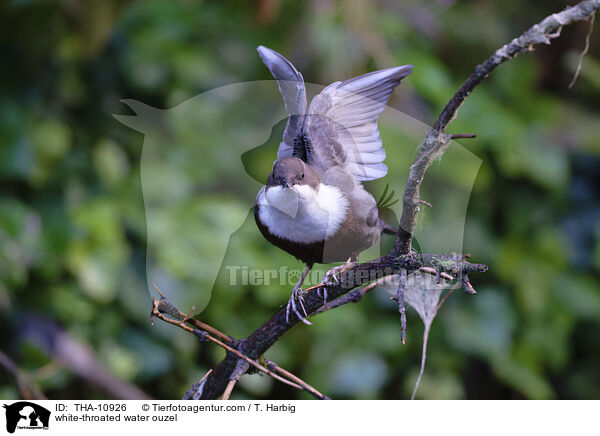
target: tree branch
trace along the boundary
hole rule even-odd
[[[487,270],[487,266],[482,264],[473,264],[463,261],[462,256],[429,254],[414,254],[396,257],[390,254],[363,264],[357,265],[343,273],[339,278],[337,283],[327,285],[328,300],[335,300],[358,287],[391,275],[400,274],[402,270],[413,271],[426,267],[457,278],[467,275],[472,272],[483,272]],[[289,322],[286,322],[286,311],[284,307],[248,337],[239,341],[238,350],[251,359],[256,359],[263,355],[283,334],[296,325],[299,321],[295,314],[290,314]],[[238,358],[234,355],[228,353],[224,359],[216,366],[204,384],[201,399],[214,399],[221,396],[229,381],[229,377],[236,365]],[[315,292],[310,292],[304,296],[304,307],[309,315],[315,314],[323,305],[323,299]]]
[[[410,170],[403,197],[403,210],[400,220],[399,233],[400,237],[396,241],[394,248],[394,254],[406,254],[410,252],[420,200],[419,190],[426,171],[434,159],[442,155],[448,146],[453,135],[444,134],[450,122],[455,118],[460,107],[474,88],[498,66],[504,62],[514,58],[523,51],[531,51],[535,45],[542,43],[550,44],[550,40],[559,36],[562,26],[586,19],[593,13],[600,8],[600,0],[586,0],[559,13],[552,14],[539,23],[534,25],[522,35],[500,48],[484,62],[476,67],[474,71],[447,104],[434,124],[427,134],[415,161]]]
[[[221,347],[238,358],[235,369],[230,376],[228,386],[232,390],[240,376],[248,370],[251,365],[258,371],[266,374],[279,381],[301,390],[305,390],[320,400],[328,398],[299,378],[271,362],[264,367],[258,362],[241,353],[236,347],[236,341],[209,325],[182,313],[171,304],[162,294],[156,284],[152,283],[161,297],[160,299],[153,299],[151,318],[152,323],[155,317],[180,328],[198,337],[200,341],[205,342],[209,341]],[[189,399],[199,397],[198,392],[204,389],[205,379],[211,374],[212,369],[186,395],[184,399]],[[211,336],[211,332],[222,337],[223,341]],[[192,325],[200,328],[193,328],[186,324]],[[273,370],[281,375],[275,374]]]

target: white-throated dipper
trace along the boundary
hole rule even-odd
[[[309,324],[306,313],[300,313],[296,300],[302,305],[301,285],[314,264],[358,259],[358,254],[375,243],[383,232],[396,233],[379,217],[375,198],[363,188],[361,181],[373,180],[386,176],[385,154],[377,125],[377,119],[383,110],[392,92],[402,79],[412,72],[413,65],[399,66],[369,73],[341,82],[332,83],[315,96],[308,107],[303,77],[290,62],[278,53],[263,46],[258,46],[259,55],[277,81],[289,117],[273,168],[264,187],[258,193],[254,210],[255,220],[261,232],[268,241],[307,264],[287,304],[286,318],[289,322],[290,308],[304,323]]]

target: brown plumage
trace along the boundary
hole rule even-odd
[[[391,93],[404,77],[410,74],[412,66],[397,67],[370,73],[344,82],[334,82],[314,98],[307,111],[303,78],[290,62],[274,51],[261,46],[257,51],[277,81],[289,116],[277,159],[265,185],[258,194],[254,213],[258,228],[268,241],[306,263],[307,267],[292,293],[287,310],[288,317],[291,309],[305,324],[307,313],[302,314],[297,310],[296,299],[302,300],[300,285],[314,263],[328,263],[336,261],[357,260],[359,253],[375,243],[383,231],[389,232],[394,230],[379,218],[376,201],[362,186],[361,181],[383,177],[388,169],[383,163],[385,155],[376,121]]]

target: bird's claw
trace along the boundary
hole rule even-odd
[[[326,305],[327,303],[328,295],[327,290],[327,286],[324,286],[317,289],[317,295],[322,298],[323,298],[323,305]]]
[[[340,281],[338,277],[346,271],[354,267],[355,263],[351,261],[351,258],[349,258],[344,264],[330,268],[325,274],[321,283],[325,285],[329,285],[334,284],[336,285],[340,283]]]
[[[288,301],[286,309],[286,322],[289,323],[289,319],[290,311],[293,311],[300,321],[307,325],[312,325],[312,323],[307,320],[308,315],[305,309],[303,304],[304,300],[303,296],[305,291],[300,288],[294,288]],[[304,316],[298,309],[298,303],[304,313]]]
[[[351,261],[350,257],[344,264],[330,268],[325,274],[321,282],[324,286],[318,289],[317,294],[322,297],[326,306],[328,297],[327,291],[327,287],[331,285],[340,285],[340,280],[338,277],[346,271],[350,269],[355,266],[355,263]]]
[[[327,271],[324,276],[321,283],[325,285],[339,284],[339,279],[337,276],[337,270],[339,266],[338,267],[334,267]]]

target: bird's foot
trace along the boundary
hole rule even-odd
[[[356,264],[355,262],[352,262],[352,258],[348,258],[344,264],[330,268],[325,274],[321,283],[326,285],[339,284],[339,276],[348,270],[352,269]]]
[[[331,285],[337,285],[340,283],[339,276],[356,265],[356,263],[351,260],[353,258],[348,258],[346,262],[343,264],[329,269],[324,276],[321,282],[324,286],[318,289],[317,294],[324,299],[324,305],[326,305],[328,296],[327,293],[327,287]]]
[[[290,323],[289,322],[289,316],[291,311],[293,311],[300,321],[307,325],[312,325],[312,323],[307,320],[308,315],[304,307],[304,300],[303,296],[305,292],[304,290],[296,286],[292,291],[290,298],[287,304],[286,311],[286,322]],[[298,308],[299,305],[302,310],[303,315]]]

